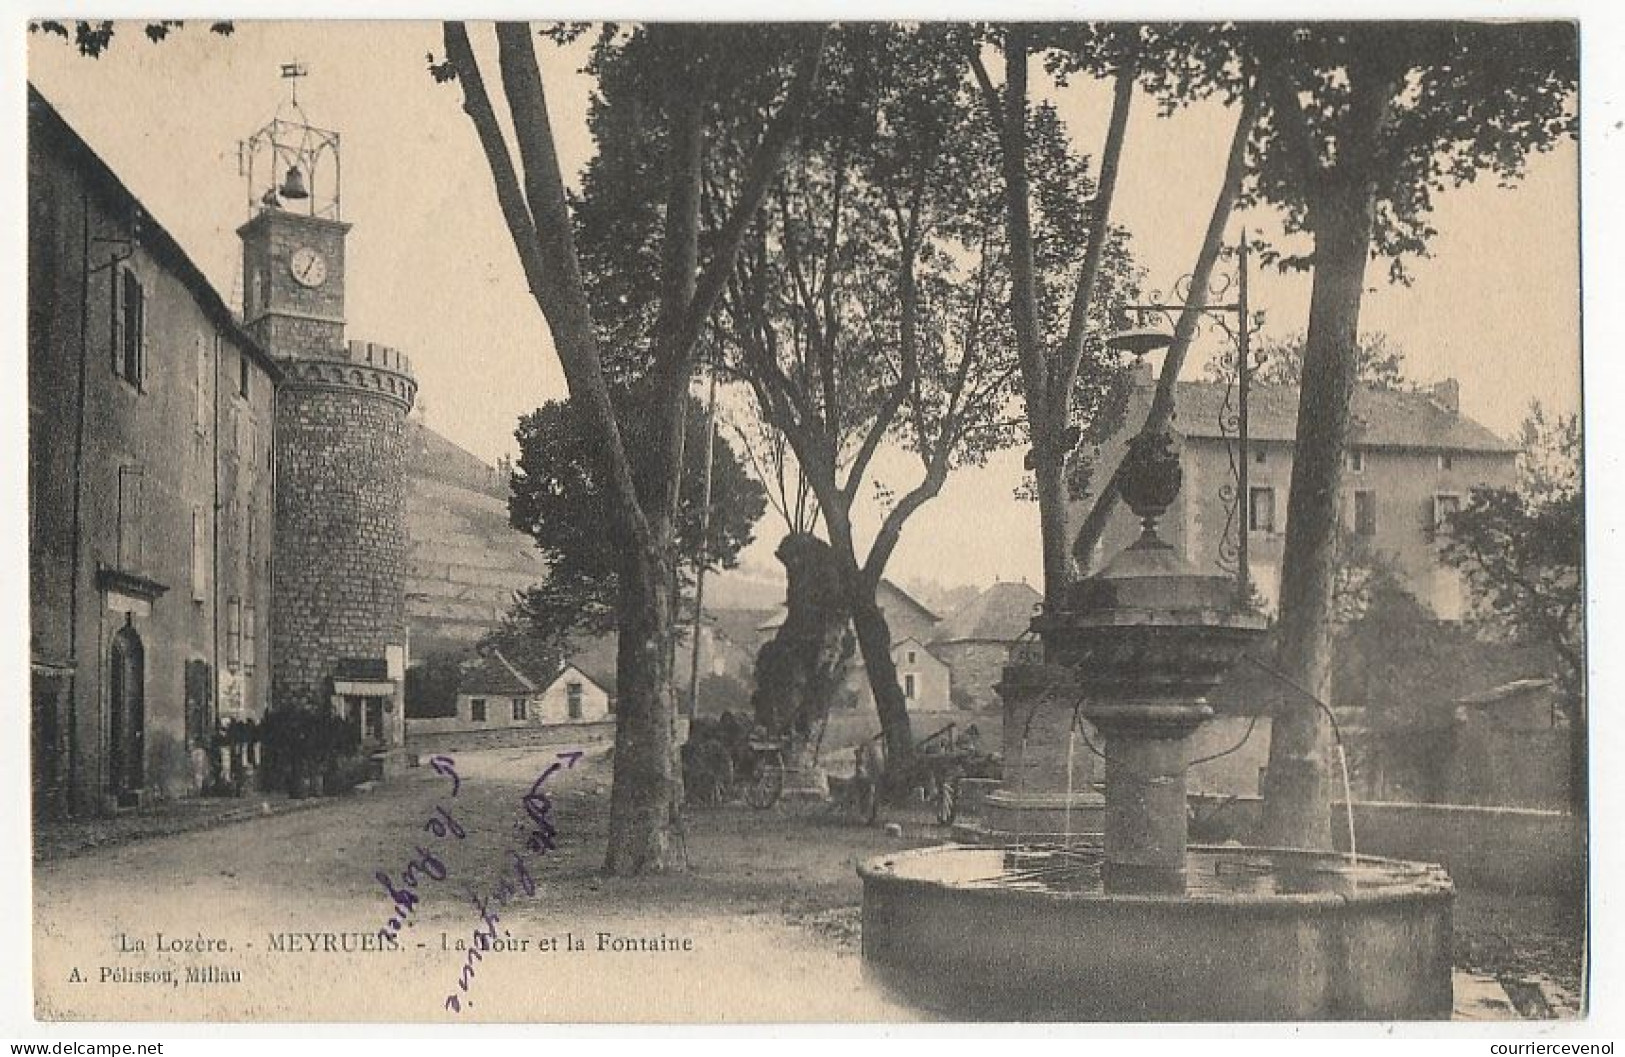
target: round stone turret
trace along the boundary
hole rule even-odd
[[[352,340],[322,353],[311,349],[279,361],[285,375],[277,399],[276,565],[273,574],[272,693],[276,707],[325,707],[360,670],[373,673],[359,682],[377,686],[399,675],[382,670],[392,651],[405,651],[406,631],[405,421],[417,391],[408,358],[390,347]]]

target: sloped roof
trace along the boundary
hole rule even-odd
[[[613,697],[617,691],[617,665],[618,639],[615,631],[597,635],[580,634],[571,636],[570,651],[567,661]]]
[[[1428,393],[1397,391],[1360,386],[1354,394],[1351,411],[1353,419],[1352,443],[1360,446],[1512,454],[1517,448],[1475,421],[1438,404]],[[1299,391],[1294,387],[1254,385],[1249,393],[1249,436],[1256,440],[1292,443],[1296,439]],[[1226,385],[1218,382],[1196,381],[1178,383],[1175,427],[1187,437],[1221,438],[1227,435],[1219,428],[1225,404]],[[1234,413],[1235,399],[1232,393],[1230,412]]]
[[[1027,632],[1042,595],[1025,582],[1003,581],[996,583],[955,611],[937,630],[934,642],[941,643],[968,641],[1012,642]]]
[[[500,696],[524,696],[537,692],[537,683],[520,671],[498,649],[493,649],[463,670],[458,689],[459,694]],[[551,683],[553,673],[543,681]]]
[[[882,578],[876,592],[877,602],[883,610],[895,603],[900,610],[904,608],[912,610],[930,623],[940,623],[941,618],[900,587],[888,579]],[[766,614],[756,628],[759,633],[772,631],[783,625],[788,615],[787,605],[782,604]]]
[[[182,282],[211,321],[237,345],[243,348],[274,381],[283,378],[281,369],[263,347],[243,328],[240,322],[204,274],[170,232],[32,83],[27,86],[30,150],[55,149],[80,170],[89,185],[109,201],[111,209],[141,216],[139,243]]]
[[[923,643],[915,636],[907,636],[893,642],[891,647],[894,654],[903,647],[911,643],[918,647],[918,653],[929,658],[939,666],[944,667],[951,667],[948,663],[932,649],[930,645]],[[853,657],[861,665],[861,658]]]

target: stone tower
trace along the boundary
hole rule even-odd
[[[296,102],[244,144],[251,218],[238,230],[243,252],[244,324],[282,368],[275,416],[275,505],[271,621],[272,708],[334,708],[358,726],[367,750],[388,752],[400,746],[404,729],[403,690],[406,638],[405,420],[417,390],[406,356],[378,344],[345,340],[345,240],[350,227],[339,218],[338,134],[309,126]]]

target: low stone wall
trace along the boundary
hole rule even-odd
[[[1583,892],[1586,875],[1586,834],[1584,820],[1564,812],[1530,809],[1399,802],[1355,801],[1355,834],[1361,854],[1443,864],[1459,886],[1500,891],[1570,894]],[[1261,799],[1193,796],[1192,839],[1209,842],[1234,839],[1251,844],[1259,826]],[[1341,800],[1333,806],[1332,833],[1340,851],[1348,847],[1348,823]]]
[[[458,751],[571,744],[583,745],[613,741],[616,724],[613,719],[600,722],[544,725],[476,730],[456,729],[457,720],[451,716],[433,719],[413,719],[408,721],[406,748],[409,753],[428,754]]]

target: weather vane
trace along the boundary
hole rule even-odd
[[[293,105],[298,106],[297,93],[297,80],[308,75],[307,67],[301,62],[296,61],[280,64],[281,77],[291,82],[290,87]]]

